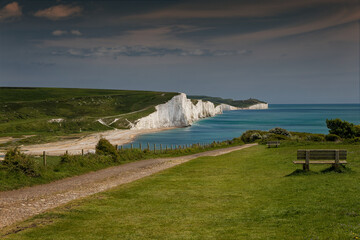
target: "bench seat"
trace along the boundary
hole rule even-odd
[[[319,160],[315,161],[309,161],[309,164],[335,164],[335,161],[333,160]],[[293,161],[294,164],[304,164],[307,162],[304,160],[302,161]],[[341,160],[340,159],[339,164],[347,164],[347,161],[343,160]]]
[[[309,171],[309,168],[310,164],[332,164],[335,169],[339,169],[339,166],[343,164],[347,164],[347,150],[343,149],[308,149],[310,150],[299,149],[297,152],[297,161],[293,161],[294,164],[302,164],[303,166],[303,170],[308,171]]]

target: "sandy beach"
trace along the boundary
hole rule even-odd
[[[63,155],[67,150],[69,154],[80,154],[83,148],[84,153],[93,152],[95,151],[95,147],[100,138],[105,138],[111,142],[109,143],[120,145],[126,144],[132,142],[134,138],[142,134],[158,132],[166,130],[173,129],[174,128],[161,128],[157,129],[127,130],[113,130],[91,134],[78,139],[74,139],[35,145],[22,146],[21,149],[24,153],[31,155],[41,155],[45,150],[48,155]]]

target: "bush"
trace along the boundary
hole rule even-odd
[[[259,139],[263,138],[261,136],[262,132],[258,130],[248,130],[241,135],[241,140],[245,143],[249,143],[255,141],[253,140],[257,140],[255,138]],[[260,138],[256,138],[259,136],[260,134]]]
[[[346,121],[342,121],[341,119],[336,119],[328,120],[327,118],[326,122],[327,126],[329,129],[329,133],[331,134],[335,134],[341,137],[342,138],[348,139],[353,138],[355,137],[357,133],[356,134],[357,129],[360,129],[357,127],[355,128],[354,124],[350,123]]]
[[[331,142],[341,141],[341,139],[338,135],[334,134],[329,134],[325,136],[326,141],[333,141]]]
[[[356,144],[360,143],[360,137],[354,137],[356,138],[346,139],[345,138],[344,143]]]
[[[81,155],[70,155],[66,154],[62,156],[60,162],[63,164],[73,164],[82,166],[101,164],[105,164],[112,163],[113,161],[112,157],[110,156],[103,155],[89,154],[83,156]]]
[[[262,137],[260,133],[256,132],[257,133],[253,133],[250,137],[250,141],[253,142],[259,139],[262,139]]]
[[[20,152],[21,151],[17,148],[13,149],[11,149],[6,153],[5,158],[3,162],[3,165],[10,171],[14,171],[21,172],[28,176],[34,177],[39,175],[37,170],[35,161],[26,155]]]
[[[307,135],[306,139],[309,141],[320,142],[325,141],[325,139],[324,135],[320,134],[310,134],[312,135]]]
[[[118,161],[119,159],[119,154],[117,149],[107,140],[103,138],[101,138],[97,144],[96,147],[96,154],[101,155],[111,156],[114,161]]]
[[[279,135],[282,135],[287,137],[291,137],[290,131],[289,133],[286,129],[281,128],[277,127],[276,128],[270,129],[269,132],[272,133]]]

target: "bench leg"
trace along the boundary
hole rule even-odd
[[[309,164],[303,164],[303,170],[305,171],[309,171]]]
[[[335,171],[339,170],[339,164],[335,164],[337,163],[333,164],[332,163],[332,167],[333,167]]]

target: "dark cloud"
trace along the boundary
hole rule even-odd
[[[151,47],[136,45],[138,46],[129,46],[113,47],[81,48],[59,49],[52,51],[52,55],[59,55],[64,56],[85,58],[100,57],[113,57],[115,58],[121,56],[135,57],[146,56],[157,57],[169,55],[178,56],[195,56],[206,57],[234,56],[241,55],[248,56],[252,54],[252,50],[221,50],[199,49],[191,49],[171,48],[167,48]]]
[[[33,62],[30,64],[35,65],[41,67],[51,67],[56,65],[55,63],[47,62]]]

